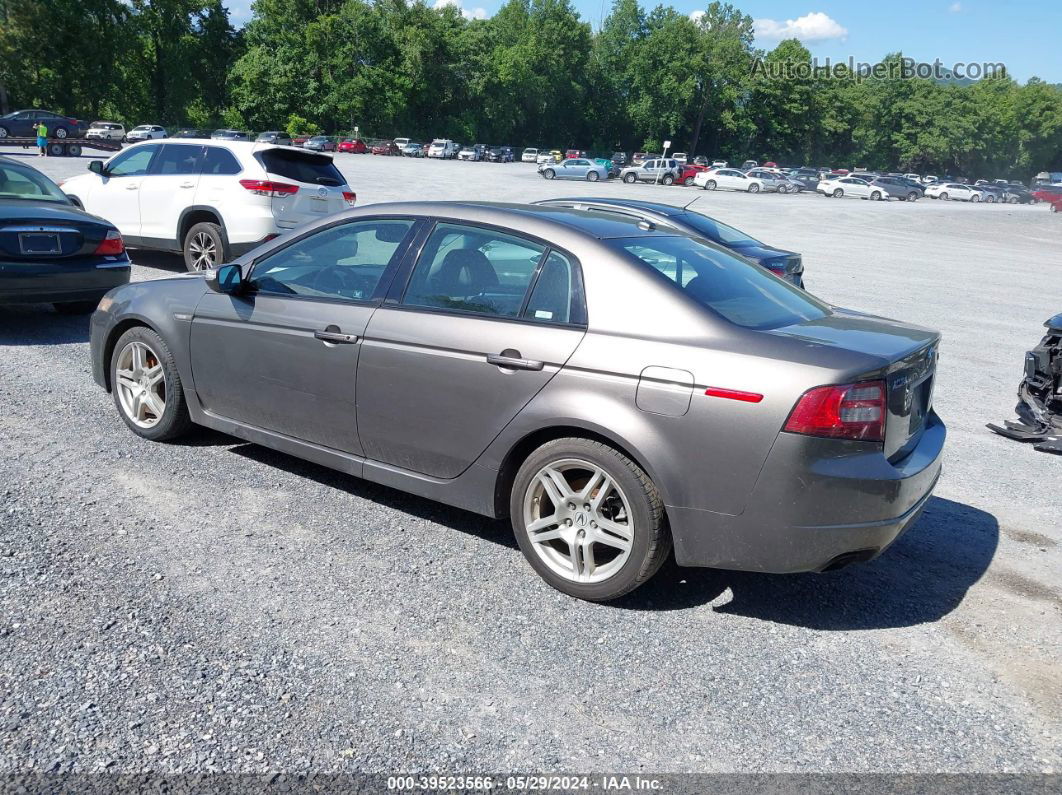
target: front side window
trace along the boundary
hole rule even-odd
[[[376,219],[349,223],[320,230],[257,262],[252,273],[252,286],[260,293],[314,298],[365,301],[373,298],[384,274],[398,256],[413,224],[410,219]]]
[[[525,239],[490,229],[452,224],[439,224],[428,239],[411,277],[404,300],[407,305],[462,311],[502,317],[518,317],[528,290],[546,247]]]
[[[111,177],[141,176],[147,174],[152,160],[160,147],[155,145],[137,147],[126,151],[118,155],[108,163],[106,176]]]
[[[737,325],[754,329],[769,329],[821,318],[829,313],[828,306],[799,289],[777,278],[759,266],[738,257],[726,250],[686,236],[645,236],[610,240],[606,243],[624,254],[640,266],[651,268],[684,292],[687,296],[718,315]]]

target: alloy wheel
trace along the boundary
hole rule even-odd
[[[600,466],[582,459],[569,458],[549,463],[540,469],[528,486],[523,501],[524,528],[536,554],[550,570],[570,582],[593,583],[604,581],[618,572],[630,556],[636,528],[628,499],[614,478]]]
[[[193,270],[200,271],[213,268],[217,259],[217,247],[214,240],[205,232],[199,232],[189,240],[189,250],[192,255]]]
[[[166,385],[164,369],[157,354],[143,342],[131,341],[122,350],[115,365],[115,384],[122,410],[133,423],[142,428],[152,428],[162,419],[166,408]]]

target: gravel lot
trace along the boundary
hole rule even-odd
[[[589,193],[649,197],[679,204],[698,197],[698,208],[767,241],[803,252],[809,289],[830,301],[944,330],[935,405],[951,429],[944,475],[923,519],[880,560],[827,575],[770,576],[666,567],[653,582],[615,605],[599,606],[568,599],[544,585],[523,561],[508,526],[347,477],[222,435],[204,432],[182,445],[155,445],[132,436],[90,376],[86,319],[59,317],[46,307],[4,308],[0,322],[0,771],[675,771],[1062,771],[1062,589],[1062,460],[991,434],[983,423],[1010,418],[1024,353],[1041,337],[1043,320],[1062,309],[1062,220],[1039,207],[825,200],[821,197],[703,193],[689,188],[543,182],[532,166],[425,161],[344,155],[336,159],[363,203],[409,198],[526,200]],[[148,279],[181,269],[175,257],[135,253],[134,279]],[[90,158],[28,160],[57,179],[81,172]]]

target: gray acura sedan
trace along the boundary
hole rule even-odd
[[[509,517],[526,560],[551,586],[585,600],[610,600],[651,578],[673,546],[678,564],[776,572],[822,571],[875,557],[916,520],[937,481],[946,430],[932,408],[937,332],[832,307],[712,242],[647,222],[549,206],[421,202],[369,206],[323,218],[215,270],[123,286],[106,296],[91,322],[92,369],[97,382],[112,393],[119,414],[134,434],[161,442],[200,424],[376,482],[493,517]]]

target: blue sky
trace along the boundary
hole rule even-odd
[[[957,62],[1003,62],[1013,77],[1022,82],[1035,75],[1051,82],[1062,83],[1062,0],[810,0],[730,0],[736,6],[757,20],[757,46],[772,49],[779,39],[795,35],[820,59],[847,60],[850,56],[857,61],[875,62],[888,52],[899,50],[916,60],[931,62],[938,58],[946,68]],[[459,5],[467,16],[490,16],[501,4],[501,0],[429,0],[434,3]],[[612,0],[573,0],[583,17],[597,27],[603,12],[606,16]],[[226,2],[238,26],[249,18],[252,0],[230,0]],[[691,13],[707,5],[696,0],[675,0],[671,4],[681,11]],[[649,8],[656,3],[643,1]]]

